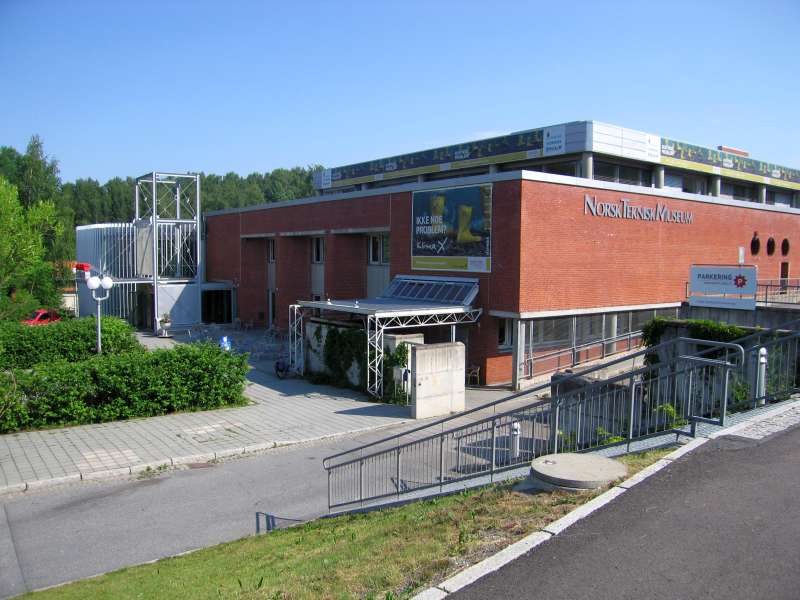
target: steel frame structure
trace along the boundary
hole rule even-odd
[[[150,230],[143,239],[135,235],[135,252],[137,267],[141,272],[136,274],[138,281],[151,283],[153,287],[153,329],[156,333],[159,328],[158,299],[160,283],[172,283],[183,282],[196,284],[199,304],[200,282],[202,278],[200,222],[201,215],[200,200],[200,176],[196,174],[183,174],[159,172],[155,171],[135,179],[135,214],[134,227]],[[151,264],[143,269],[139,257],[144,257],[151,252]]]
[[[460,306],[442,306],[435,309],[379,312],[363,315],[366,335],[367,367],[366,380],[368,394],[381,399],[383,395],[383,364],[384,356],[383,337],[386,330],[414,327],[441,326],[476,323],[482,313],[482,309],[464,308]],[[290,370],[298,374],[304,374],[304,354],[303,329],[304,303],[289,305],[289,354]],[[343,307],[337,312],[348,312],[347,308]]]

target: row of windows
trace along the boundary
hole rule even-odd
[[[368,235],[369,255],[368,259],[370,264],[388,265],[390,261],[390,251],[389,238],[388,234]],[[325,237],[312,237],[310,242],[312,247],[311,256],[311,262],[317,264],[324,263],[325,255]],[[274,237],[267,240],[267,255],[269,264],[276,262],[276,245]]]
[[[523,321],[525,336],[525,345],[528,350],[558,346],[571,346],[573,339],[577,345],[599,341],[641,330],[643,325],[657,316],[666,317],[677,317],[677,308],[618,312],[528,320]],[[498,319],[498,350],[507,351],[512,350],[514,319]]]

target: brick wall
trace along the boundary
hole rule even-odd
[[[268,309],[267,296],[267,242],[265,238],[241,239],[242,272],[238,292],[238,317],[245,322],[252,322],[259,325],[266,325]]]
[[[520,311],[533,311],[675,302],[685,299],[685,286],[691,264],[737,264],[739,246],[746,247],[746,262],[759,265],[759,279],[779,277],[780,261],[792,261],[794,242],[788,257],[781,257],[780,244],[784,238],[800,244],[798,216],[775,212],[571,186],[525,181],[522,190],[522,255]],[[584,214],[584,194],[596,197],[597,201],[618,204],[621,198],[629,199],[633,204],[651,207],[661,202],[673,210],[692,211],[693,223],[684,224],[602,217]],[[750,255],[750,240],[757,231],[763,245],[759,256]],[[775,237],[777,249],[773,256],[766,256],[766,240]]]
[[[300,236],[296,237],[276,237],[276,326],[282,329],[288,329],[288,306],[295,303],[300,299],[311,299],[311,245],[308,237]]]
[[[367,237],[362,234],[328,234],[325,240],[325,296],[336,299],[362,298],[366,296],[367,280]]]
[[[241,279],[239,306],[241,318],[261,322],[257,313],[266,313],[266,241],[241,239],[239,235],[304,231],[326,231],[325,292],[333,298],[363,297],[366,293],[367,242],[363,234],[329,234],[331,229],[390,227],[391,274],[474,276],[480,280],[480,292],[475,304],[485,310],[478,325],[467,326],[468,364],[481,366],[482,382],[490,384],[511,381],[511,353],[497,351],[498,319],[488,316],[488,310],[523,312],[676,302],[682,300],[691,263],[737,263],[739,245],[747,248],[746,261],[759,265],[759,278],[778,278],[781,261],[793,262],[799,240],[798,216],[750,209],[541,182],[511,181],[495,183],[493,191],[492,273],[474,274],[411,270],[411,192],[404,192],[209,217],[207,223],[207,278],[212,279]],[[310,296],[310,245],[307,237],[277,237],[277,326],[287,327],[287,305]],[[601,202],[617,203],[624,197],[636,205],[653,206],[661,202],[675,209],[694,212],[694,222],[689,225],[597,217],[584,214],[584,195],[588,193]],[[750,240],[756,230],[762,240],[759,256],[750,256]],[[444,328],[428,328],[423,331],[433,339],[448,335]],[[776,239],[776,254],[767,257],[766,246],[768,237]],[[792,247],[788,257],[781,256],[781,241],[788,238]],[[798,275],[798,265],[792,265],[791,275]]]

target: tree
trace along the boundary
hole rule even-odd
[[[27,208],[41,201],[55,201],[60,187],[58,164],[56,160],[49,160],[44,151],[43,144],[38,135],[34,135],[29,142],[25,154],[21,157],[18,186],[19,199],[23,207]]]
[[[58,228],[55,206],[50,202],[39,201],[27,211],[20,203],[16,187],[11,185],[5,178],[0,177],[0,319],[20,319],[35,308],[43,306],[59,306],[60,300],[51,263],[45,262],[45,249],[44,238]]]

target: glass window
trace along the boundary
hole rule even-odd
[[[498,319],[498,349],[510,349],[512,346],[512,341],[513,319]]]
[[[320,237],[313,237],[312,240],[312,263],[324,263],[324,238]]]
[[[563,162],[545,165],[546,173],[548,173],[570,176],[576,176],[577,166],[577,162],[573,161]]]
[[[381,246],[380,237],[374,235],[369,237],[369,262],[372,264],[379,264],[381,261]]]
[[[616,181],[616,167],[611,163],[600,161],[594,161],[593,168],[593,175],[594,179],[608,181]]]
[[[385,234],[381,236],[381,264],[390,264],[390,252],[389,235]]]
[[[389,249],[389,238],[388,234],[383,234],[379,235],[369,235],[369,264],[389,264],[390,260]]]

